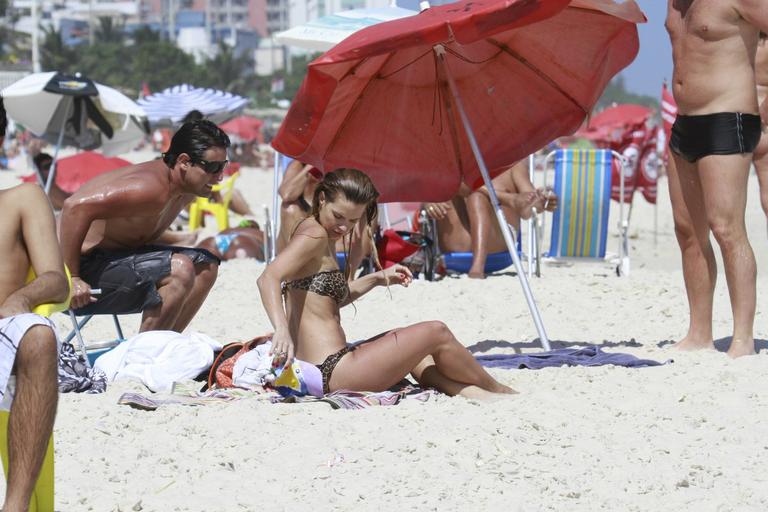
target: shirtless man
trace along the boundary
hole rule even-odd
[[[73,289],[72,306],[78,314],[143,312],[140,331],[157,330],[182,331],[198,311],[217,277],[219,259],[204,249],[152,245],[168,228],[182,209],[197,196],[210,197],[213,186],[221,180],[227,161],[227,148],[230,142],[226,134],[210,121],[202,120],[184,124],[173,137],[168,151],[163,158],[119,169],[94,178],[65,201],[60,223],[60,239],[64,260],[71,272]],[[92,293],[92,287],[102,290],[96,297]]]
[[[0,398],[6,394],[9,377],[13,371],[16,377],[16,392],[11,406],[8,431],[9,466],[4,511],[26,511],[45,456],[55,417],[58,395],[57,372],[58,356],[58,343],[53,324],[47,319],[29,312],[38,304],[64,302],[69,294],[61,256],[56,237],[54,216],[46,196],[40,187],[32,184],[23,184],[0,192],[0,204],[3,214],[0,218],[0,250],[4,257],[0,261],[0,336],[4,341],[0,346]],[[0,142],[5,133],[5,112],[0,101]],[[30,266],[35,269],[38,276],[27,284],[27,276]]]
[[[469,278],[485,278],[485,266],[488,254],[508,250],[490,200],[489,194],[485,185],[473,192],[467,186],[462,184],[459,194],[448,203],[430,203],[425,206],[428,215],[437,220],[438,240],[442,252],[473,252],[472,264],[468,273]],[[534,206],[540,211],[546,210],[551,211],[557,207],[557,197],[547,191],[535,190],[529,178],[527,161],[520,161],[492,180],[507,222],[513,226],[519,226],[520,220],[530,218]]]
[[[754,59],[760,31],[768,31],[768,6],[764,0],[669,0],[666,24],[673,50],[673,93],[679,110],[670,139],[670,148],[675,165],[670,167],[670,191],[677,239],[682,251],[683,271],[690,311],[689,332],[676,346],[683,349],[713,348],[712,319],[713,298],[717,269],[709,232],[714,235],[722,253],[733,315],[733,338],[728,354],[732,357],[754,354],[753,328],[756,299],[756,262],[746,234],[745,213],[749,167],[761,133],[761,116],[768,120],[768,102],[757,103]]]
[[[759,182],[759,186],[762,209],[768,219],[768,124],[766,124],[767,119],[763,118],[762,135],[759,143],[753,154],[753,163],[755,166]],[[756,54],[755,63],[755,67],[758,101],[761,104],[768,100],[768,36],[765,32],[761,32]]]

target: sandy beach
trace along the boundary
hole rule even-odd
[[[657,244],[654,240],[652,206],[636,195],[631,227],[632,275],[617,278],[607,262],[543,268],[543,276],[530,282],[554,347],[588,344],[670,363],[653,368],[577,367],[536,370],[490,370],[497,379],[521,392],[512,399],[487,404],[439,395],[425,402],[406,400],[395,406],[352,411],[331,409],[327,404],[273,404],[257,396],[202,406],[166,405],[150,413],[116,403],[126,390],[151,394],[139,384],[115,383],[102,395],[61,394],[55,429],[57,511],[191,511],[328,510],[659,511],[768,511],[768,395],[762,392],[768,369],[768,323],[766,317],[768,238],[754,175],[751,180],[747,224],[758,263],[758,307],[754,330],[761,354],[732,361],[725,355],[731,331],[731,312],[721,263],[715,299],[714,326],[719,351],[683,353],[668,346],[687,332],[687,306],[665,179],[660,182]],[[378,288],[341,313],[348,340],[364,339],[391,328],[425,320],[443,320],[475,355],[538,351],[537,335],[516,276],[507,271],[480,282],[454,276],[439,282],[415,281],[410,288]],[[251,259],[222,263],[217,284],[188,330],[202,332],[224,343],[248,339],[272,330],[258,298],[255,281],[265,266]],[[271,204],[272,172],[246,167],[237,184],[261,219],[262,204]],[[98,318],[84,332],[91,341],[113,336],[110,318]],[[0,187],[12,186],[24,169],[0,173]],[[139,317],[124,317],[127,336],[136,333]],[[614,210],[608,251],[618,251]],[[61,335],[69,331],[68,317],[56,315]],[[149,153],[135,152],[126,157],[137,162],[150,157]]]

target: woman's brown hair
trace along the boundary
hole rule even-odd
[[[370,178],[359,170],[351,168],[340,168],[326,174],[315,190],[312,203],[311,214],[319,221],[320,199],[321,192],[327,202],[333,202],[341,195],[347,200],[358,205],[365,205],[365,214],[366,230],[371,242],[372,256],[377,267],[381,268],[373,235],[373,227],[376,223],[378,215],[378,208],[377,201],[379,194]],[[345,238],[345,255],[348,262],[349,256],[348,242],[352,240],[353,228]],[[348,265],[344,272],[348,279],[353,270]]]

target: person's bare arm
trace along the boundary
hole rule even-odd
[[[406,287],[412,282],[413,277],[409,268],[400,264],[396,264],[388,268],[364,276],[354,280],[349,283],[349,294],[347,298],[341,305],[342,307],[349,304],[364,295],[377,286],[386,286],[392,284],[399,284]]]
[[[21,225],[23,239],[32,267],[35,271],[37,277],[9,296],[0,307],[0,316],[4,317],[29,312],[38,305],[46,303],[66,301],[69,291],[60,250],[56,236],[54,216],[46,196],[38,185],[22,185],[17,190],[16,204]],[[12,214],[6,211],[6,215]]]
[[[738,7],[739,13],[741,17],[755,27],[759,32],[768,33],[768,5],[765,0],[740,0]],[[768,122],[768,98],[767,96],[759,107],[759,111],[764,127]]]
[[[283,203],[286,204],[296,202],[303,194],[307,184],[312,180],[318,181],[309,171],[312,169],[312,165],[306,165],[296,159],[289,164],[282,181],[278,189],[278,193]]]
[[[281,365],[287,366],[292,362],[294,354],[294,343],[290,335],[288,321],[283,304],[282,298],[281,283],[289,278],[297,275],[306,264],[314,258],[319,258],[327,250],[328,240],[327,233],[319,226],[303,226],[296,232],[287,245],[273,261],[269,263],[257,280],[257,284],[263,306],[271,323],[275,330],[273,337],[271,354],[279,355],[277,362]]]
[[[71,273],[73,293],[71,303],[72,308],[76,309],[96,300],[91,297],[90,286],[79,278],[81,249],[92,222],[96,220],[135,215],[146,215],[150,212],[161,210],[164,206],[162,194],[158,194],[156,190],[145,181],[134,179],[117,180],[97,190],[86,190],[71,196],[64,203],[61,215],[59,238],[63,258]]]

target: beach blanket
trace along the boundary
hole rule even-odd
[[[118,404],[123,405],[127,405],[133,408],[148,411],[153,411],[162,406],[172,405],[201,406],[237,400],[246,396],[257,396],[252,392],[246,392],[231,388],[226,390],[214,389],[201,393],[188,395],[184,394],[156,395],[149,396],[139,393],[128,392],[122,394],[118,400]]]
[[[61,393],[71,392],[93,394],[102,393],[106,391],[107,383],[107,376],[101,371],[89,368],[86,364],[82,355],[77,354],[73,345],[68,342],[64,342],[61,347],[59,356],[58,373],[58,386]]]
[[[479,363],[483,366],[492,368],[513,369],[538,369],[550,367],[571,366],[593,366],[612,365],[632,368],[657,366],[674,361],[668,360],[663,363],[647,359],[641,359],[627,353],[610,353],[595,345],[590,345],[585,347],[558,349],[544,352],[524,354],[500,354],[475,356]]]
[[[406,399],[416,400],[425,402],[436,397],[441,394],[432,389],[425,389],[409,385],[394,391],[372,392],[361,392],[345,390],[334,391],[319,398],[312,396],[291,396],[286,398],[278,397],[271,398],[274,403],[327,403],[333,409],[344,409],[349,410],[362,409],[373,406],[388,406],[395,405]]]

